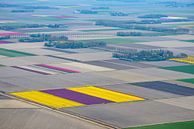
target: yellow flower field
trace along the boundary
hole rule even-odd
[[[126,94],[122,93],[109,90],[105,89],[92,86],[87,86],[83,87],[73,88],[69,88],[67,89],[82,93],[93,96],[101,98],[115,102],[122,102],[135,101],[144,100],[144,99],[139,97],[133,96]]]
[[[185,63],[194,64],[194,57],[190,56],[189,56],[185,58],[173,58],[169,60]]]
[[[45,93],[38,91],[29,91],[27,92],[19,92],[11,93],[11,94],[21,98],[29,100],[35,102],[40,103],[40,104],[55,108],[62,108],[69,107],[77,106],[81,106],[85,105],[77,102],[76,102],[66,99],[55,96]]]

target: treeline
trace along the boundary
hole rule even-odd
[[[132,61],[162,61],[167,60],[171,58],[181,58],[189,56],[183,53],[181,53],[178,55],[173,55],[175,54],[171,51],[167,50],[141,50],[139,51],[135,49],[133,50],[117,51],[113,53],[113,57],[116,58],[123,60]]]
[[[17,8],[30,9],[59,9],[55,7],[46,6],[32,5],[34,6],[30,5],[16,4],[12,4],[0,3],[0,7],[3,8],[11,8],[9,7]]]
[[[129,3],[138,2],[144,2],[146,0],[96,0],[99,1],[112,1],[125,2]]]
[[[12,26],[6,25],[0,25],[0,29],[3,30],[7,30],[7,31],[23,28],[40,28],[44,27],[53,28],[64,28],[68,27],[64,24],[29,24],[19,25],[15,24],[17,25],[10,25]]]
[[[99,47],[105,47],[106,45],[106,43],[102,41],[67,41],[65,42],[51,42],[45,43],[45,46],[58,48],[65,49],[73,49],[84,48]]]
[[[158,2],[158,4],[161,4],[166,6],[167,7],[193,7],[194,5],[194,3],[188,3],[180,2],[170,1],[168,2]]]
[[[107,7],[93,7],[90,9],[97,10],[107,10],[111,8]]]
[[[13,10],[10,12],[17,13],[21,13],[30,12],[34,12],[34,10]]]
[[[117,36],[143,36],[146,35],[140,32],[117,32]]]
[[[168,15],[160,14],[148,14],[146,15],[140,16],[137,18],[150,18],[157,19],[161,18],[168,17]]]
[[[67,41],[68,39],[68,37],[64,36],[53,36],[49,34],[32,34],[28,37],[22,38],[19,39],[20,42],[43,42],[47,41],[51,42],[56,41]]]
[[[81,14],[98,14],[98,11],[88,10],[77,10],[75,11]]]
[[[103,20],[98,20],[97,22],[96,20],[96,25],[106,26],[111,27],[116,27],[128,29],[144,30],[151,31],[162,32],[172,34],[187,34],[191,31],[189,29],[183,28],[170,28],[158,27],[154,27],[135,24],[134,23],[133,21],[119,21]]]
[[[8,39],[12,38],[9,36],[0,36],[0,40]]]
[[[128,13],[120,12],[111,12],[110,15],[113,16],[128,16],[129,14]]]

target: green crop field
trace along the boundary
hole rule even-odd
[[[0,49],[0,55],[6,56],[9,57],[15,57],[28,56],[36,56],[34,54],[23,52],[12,50],[1,48]]]
[[[180,23],[173,24],[171,23],[167,24],[163,24],[161,25],[167,27],[172,28],[177,28],[182,26],[189,27],[193,27],[194,26],[192,22],[187,22],[185,23]]]
[[[194,84],[194,78],[190,79],[181,79],[176,81],[179,81],[189,83]]]
[[[96,41],[102,41],[112,44],[126,44],[131,43],[144,42],[144,41],[134,39],[126,38],[111,38],[109,39],[96,39]]]
[[[79,31],[86,32],[96,32],[103,31],[107,31],[120,30],[126,30],[124,29],[118,28],[114,28],[112,29],[97,29],[85,30],[81,30]]]
[[[182,72],[187,73],[194,74],[194,65],[186,65],[184,66],[180,66],[166,67],[162,67],[163,69],[177,71],[178,72]]]
[[[184,40],[182,41],[194,43],[194,40]]]
[[[162,124],[147,126],[137,127],[125,128],[128,129],[193,129],[194,127],[194,121],[188,121],[186,122],[182,122],[172,123]]]

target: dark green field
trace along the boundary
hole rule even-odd
[[[177,71],[178,72],[182,72],[187,73],[194,74],[194,65],[187,65],[185,66],[180,66],[166,67],[162,67],[163,69]]]
[[[126,30],[124,29],[118,28],[115,28],[111,29],[99,29],[85,30],[80,30],[83,32],[95,32],[104,31],[108,31],[121,30]]]
[[[106,42],[110,44],[124,44],[133,43],[142,42],[144,41],[134,39],[126,38],[112,38],[108,39],[98,39],[95,41],[102,41]]]
[[[36,56],[34,54],[23,52],[18,51],[14,50],[4,49],[5,48],[0,48],[0,55],[10,57],[15,57],[28,56]]]
[[[194,43],[194,40],[185,40],[183,41]]]
[[[194,127],[194,121],[188,121],[186,122],[182,122],[172,123],[162,124],[147,126],[138,127],[126,128],[127,129],[193,129]]]
[[[194,84],[194,78],[190,79],[181,79],[176,81],[179,81],[189,83]]]

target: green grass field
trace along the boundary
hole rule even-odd
[[[181,72],[187,73],[194,74],[194,65],[187,65],[183,66],[179,66],[167,67],[162,67],[163,69],[176,71]]]
[[[111,38],[109,39],[97,39],[94,41],[103,41],[110,44],[126,44],[131,43],[144,42],[144,41],[134,39],[128,38]]]
[[[15,57],[28,56],[36,56],[34,54],[23,52],[12,50],[1,48],[0,49],[0,55],[6,56],[9,57]]]
[[[185,23],[180,23],[173,24],[171,23],[167,24],[163,24],[161,25],[167,27],[172,28],[177,28],[182,26],[189,27],[190,27],[190,28],[194,26],[193,22],[189,22]]]
[[[194,84],[194,78],[190,79],[180,79],[176,81],[179,81],[189,83]]]
[[[125,128],[128,129],[194,129],[194,121],[189,121],[185,122],[181,122],[173,123],[162,124],[147,126],[137,127]]]
[[[120,30],[126,30],[124,29],[118,28],[115,28],[111,29],[98,29],[84,30],[79,30],[82,32],[96,32],[103,31],[107,31]]]
[[[194,43],[194,40],[184,40],[182,41]]]

